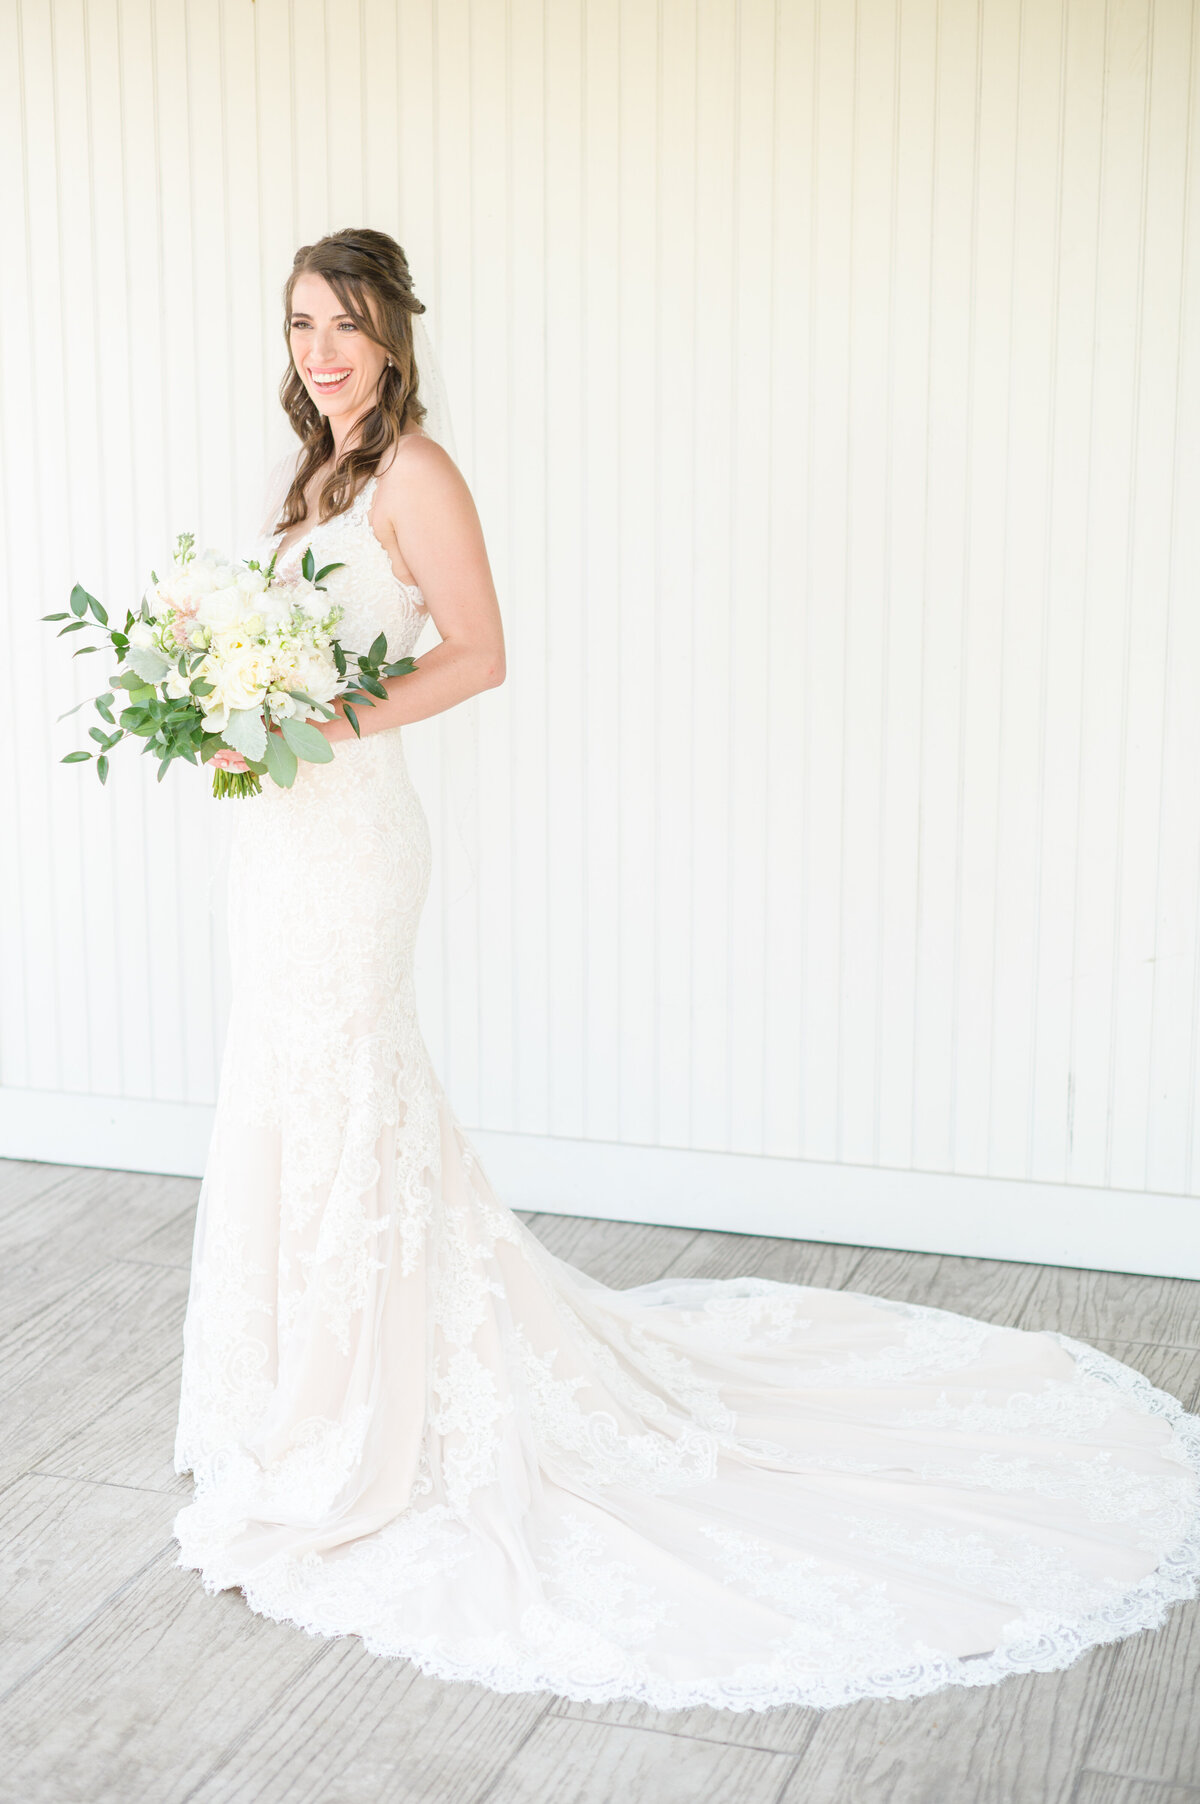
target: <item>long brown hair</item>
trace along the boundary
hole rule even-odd
[[[278,533],[306,518],[305,488],[316,470],[333,459],[334,447],[330,424],[309,395],[290,355],[290,324],[294,286],[301,273],[316,273],[324,278],[357,328],[385,351],[392,362],[383,371],[375,404],[360,422],[353,446],[333,465],[319,493],[318,518],[323,521],[346,510],[365,482],[376,472],[387,450],[410,423],[419,426],[427,413],[417,394],[417,372],[413,346],[412,316],[426,310],[414,293],[407,260],[402,247],[386,233],[366,228],[348,228],[298,249],[284,292],[284,334],[289,346],[289,365],[280,387],[280,400],[301,443],[295,475],[275,528]]]

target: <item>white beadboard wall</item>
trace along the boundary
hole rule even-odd
[[[40,623],[77,578],[112,603],[134,595],[181,526],[223,545],[253,534],[263,470],[283,446],[279,291],[296,244],[350,222],[383,226],[404,242],[448,376],[461,461],[481,509],[505,616],[510,676],[460,720],[405,733],[434,832],[438,868],[421,935],[420,996],[429,1048],[502,1193],[516,1205],[1200,1277],[1200,163],[1200,18],[1191,0],[137,0],[7,0],[0,8],[0,329],[5,874],[0,889],[0,1151],[128,1168],[200,1171],[226,1020],[221,807],[183,770],[163,785],[123,746],[106,787],[58,758],[82,741],[91,710],[53,722],[103,671]]]

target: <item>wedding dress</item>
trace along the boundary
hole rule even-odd
[[[176,1466],[195,1475],[195,1498],[176,1519],[180,1566],[198,1570],[208,1591],[239,1586],[253,1610],[324,1636],[357,1635],[375,1654],[407,1657],[428,1673],[506,1691],[548,1690],[576,1700],[639,1699],[659,1707],[837,1705],[866,1696],[899,1698],[1069,1665],[1087,1648],[1153,1626],[1200,1585],[1200,1420],[1125,1364],[1060,1333],[1018,1331],[911,1302],[762,1280],[670,1280],[614,1291],[551,1255],[495,1195],[428,1059],[414,1006],[413,947],[431,870],[428,827],[406,767],[402,728],[338,744],[331,764],[301,764],[295,786],[236,804],[228,883],[233,996],[213,1137],[201,1191],[188,1310]],[[391,658],[412,651],[426,616],[421,592],[398,581],[369,521],[374,481],[345,513],[311,530],[317,562],[342,561],[327,586],[344,607],[343,643],[363,649],[383,630]]]

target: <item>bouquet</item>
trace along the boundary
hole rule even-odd
[[[361,735],[355,706],[388,697],[382,679],[414,670],[413,657],[387,662],[386,635],[380,634],[367,653],[349,654],[334,635],[344,610],[326,600],[323,581],[339,564],[316,569],[311,547],[304,552],[298,580],[275,577],[275,556],[264,569],[257,560],[235,561],[214,552],[195,553],[193,534],[179,535],[169,572],[161,582],[155,572],[136,614],[129,609],[122,627],[111,626],[102,603],[76,583],[66,611],[42,616],[48,622],[66,621],[58,636],[90,628],[109,641],[119,661],[108,690],[92,699],[104,725],[88,729],[98,749],[69,752],[61,762],[95,761],[99,779],[106,782],[111,750],[126,736],[140,737],[159,762],[159,781],[175,759],[214,764],[213,792],[216,797],[258,795],[264,774],[285,789],[294,782],[300,760],[318,763],[331,761],[334,748],[312,722],[333,717],[338,699],[356,735]],[[100,649],[95,643],[78,646],[75,657]],[[113,707],[119,690],[125,703],[114,718]],[[246,769],[227,768],[235,753]]]

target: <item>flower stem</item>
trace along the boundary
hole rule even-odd
[[[217,766],[213,772],[213,794],[215,798],[255,796],[261,793],[261,784],[258,776],[254,772],[230,771]]]

